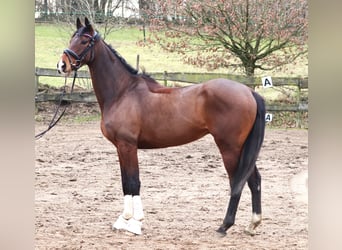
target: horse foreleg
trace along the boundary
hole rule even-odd
[[[254,235],[256,234],[256,230],[255,230],[258,225],[260,225],[262,219],[261,212],[261,177],[258,170],[256,166],[255,165],[255,169],[251,176],[249,177],[248,181],[248,185],[251,191],[252,201],[252,217],[250,225],[245,229],[245,233],[249,234],[250,235]]]
[[[118,230],[125,230],[135,234],[139,235],[143,232],[141,232],[142,225],[142,221],[144,217],[143,209],[140,195],[134,195],[136,196],[129,195],[125,195],[124,198],[124,208],[123,212],[116,221],[113,225],[112,228]]]
[[[141,234],[142,221],[144,217],[143,209],[140,194],[140,188],[139,171],[137,153],[137,147],[133,145],[126,143],[122,143],[117,146],[121,172],[122,184],[123,191],[124,195],[124,207],[123,212],[116,221],[113,225],[113,229],[121,229],[126,230],[135,234]]]

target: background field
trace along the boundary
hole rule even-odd
[[[184,64],[180,55],[173,53],[167,53],[157,46],[142,45],[143,35],[142,27],[138,26],[125,26],[116,28],[113,32],[106,36],[105,41],[113,46],[126,60],[130,64],[135,67],[138,53],[140,57],[140,66],[144,67],[148,73],[159,72],[187,72],[210,73],[223,73],[230,74],[241,75],[243,73],[229,68],[210,71],[190,65]],[[41,68],[48,68],[55,69],[62,52],[67,47],[72,34],[75,30],[75,24],[43,24],[37,23],[35,26],[35,66]],[[298,105],[302,102],[306,105],[308,98],[308,89],[301,89],[296,86],[285,86],[263,89],[260,81],[260,87],[256,89],[265,99],[268,104],[285,105],[289,104]],[[297,62],[272,71],[256,71],[256,76],[259,77],[268,75],[274,77],[307,77],[308,73],[307,61],[307,57],[302,57]],[[277,127],[308,127],[307,112],[278,112],[273,121],[270,125]],[[60,87],[64,85],[64,78],[40,76],[37,91],[47,91],[45,86],[52,87]],[[76,86],[86,90],[92,90],[92,85],[90,79],[82,79],[78,78],[76,82]],[[97,27],[101,35],[103,32],[101,27]],[[37,113],[36,119],[41,119]],[[87,70],[87,67],[83,67],[82,70]]]
[[[143,34],[142,27],[127,26],[116,29],[106,37],[105,41],[113,46],[126,60],[130,65],[135,66],[138,53],[140,57],[140,65],[146,68],[147,72],[207,72],[207,70],[189,65],[183,63],[180,55],[173,53],[167,53],[157,46],[141,46],[137,43],[143,39]],[[35,66],[43,68],[55,68],[58,60],[63,50],[68,47],[69,40],[75,29],[74,25],[68,24],[36,24],[35,29]],[[288,77],[303,77],[308,75],[307,61],[307,57],[302,57],[295,63],[273,71],[256,71],[257,76],[266,75]],[[52,85],[62,85],[64,81],[55,79],[41,78],[41,82]],[[234,69],[221,69],[209,72],[225,73],[242,74],[242,72],[233,70]],[[100,33],[102,28],[99,27]]]

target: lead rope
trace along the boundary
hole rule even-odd
[[[34,136],[36,140],[41,138],[42,137],[51,129],[58,123],[64,114],[66,110],[67,106],[65,106],[63,110],[60,114],[58,118],[56,119],[58,112],[59,114],[59,109],[60,109],[62,105],[63,97],[65,96],[66,90],[67,81],[67,77],[65,77],[65,82],[63,91],[60,96],[58,105],[56,109],[55,113],[50,123],[49,124],[47,129],[40,133]],[[70,94],[74,93],[73,92],[75,81],[77,77],[77,70],[75,70],[72,84]]]

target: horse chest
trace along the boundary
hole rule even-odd
[[[135,140],[139,132],[138,117],[135,112],[131,110],[116,108],[118,109],[113,109],[106,110],[102,113],[101,126],[101,130],[104,136],[113,143],[117,142],[121,138],[123,138],[131,140]]]

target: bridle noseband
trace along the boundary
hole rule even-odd
[[[96,40],[98,40],[99,36],[97,32],[94,32],[96,33],[92,36],[91,36],[88,34],[83,34],[81,35],[77,33],[75,35],[88,37],[90,40],[90,41],[87,47],[83,50],[81,54],[79,55],[72,50],[68,48],[63,51],[63,53],[67,56],[72,69],[73,70],[78,70],[81,66],[81,62],[85,57],[90,50],[95,44]],[[71,57],[75,59],[75,63],[72,63]]]

